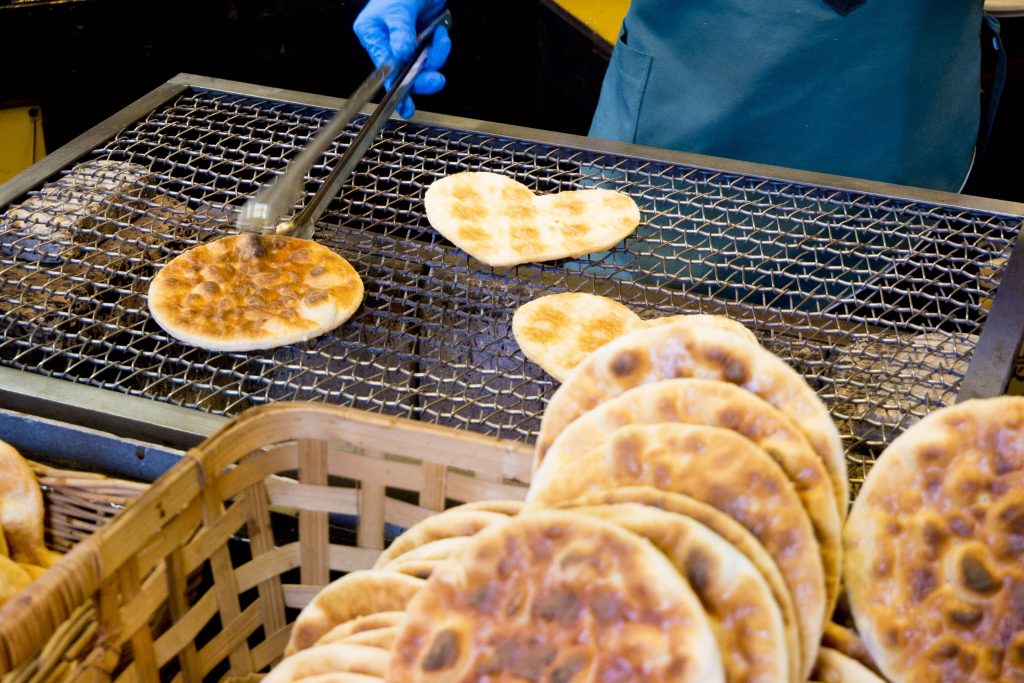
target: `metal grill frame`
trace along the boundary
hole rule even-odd
[[[0,407],[52,418],[182,449],[195,445],[226,422],[230,418],[0,366]],[[984,211],[1013,218],[1024,216],[1024,204],[960,195],[710,157],[423,112],[418,112],[415,122],[498,137],[701,168],[731,174],[761,178],[913,202],[917,201],[953,209]],[[122,130],[192,88],[336,110],[345,100],[182,73],[51,154],[0,187],[0,208],[10,204],[33,188],[59,174]],[[1024,319],[1015,308],[1024,299],[1024,250],[1017,238],[969,366],[960,386],[958,400],[999,395],[1006,390],[1024,333]]]

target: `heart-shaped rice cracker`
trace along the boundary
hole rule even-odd
[[[639,208],[628,195],[610,190],[589,189],[537,196],[530,189],[513,179],[499,174],[484,172],[463,172],[450,175],[435,182],[427,189],[424,199],[427,217],[432,227],[458,247],[485,264],[494,267],[508,267],[520,264],[577,257],[611,248],[635,230],[640,222]]]

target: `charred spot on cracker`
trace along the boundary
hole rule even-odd
[[[993,575],[986,565],[983,559],[979,558],[971,551],[963,553],[960,559],[960,577],[962,584],[969,590],[980,595],[991,595],[999,590],[1002,582]]]
[[[624,378],[629,376],[639,368],[641,361],[639,352],[631,350],[626,350],[619,353],[611,360],[610,369],[613,375],[620,378]]]
[[[423,660],[422,667],[425,671],[437,671],[448,668],[456,662],[459,656],[459,645],[457,633],[450,629],[446,629],[439,632],[435,637]]]
[[[585,655],[581,653],[574,653],[569,656],[553,670],[549,678],[550,683],[570,683],[576,675],[582,671],[587,665],[587,659]]]

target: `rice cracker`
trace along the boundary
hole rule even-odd
[[[410,527],[393,541],[380,555],[375,563],[374,568],[380,569],[394,559],[428,543],[445,539],[468,537],[491,524],[507,520],[508,515],[480,510],[466,510],[459,508],[452,508],[427,517]]]
[[[37,479],[30,465],[13,446],[0,440],[0,554],[7,556],[15,562],[44,568],[52,566],[60,559],[61,555],[47,549],[44,539],[45,531],[45,511],[42,493]],[[12,574],[20,575],[15,566],[8,569]]]
[[[690,586],[667,558],[645,539],[605,520],[565,511],[544,511],[519,516],[481,530],[457,556],[439,566],[410,604],[394,646],[386,680],[393,683],[429,681],[554,681],[565,682],[632,680],[712,683],[724,680],[721,657],[709,620]]]
[[[826,406],[804,379],[781,359],[762,347],[727,331],[706,327],[696,328],[684,322],[672,322],[631,332],[603,346],[585,358],[553,395],[544,413],[536,445],[536,461],[542,460],[558,435],[573,421],[588,411],[636,386],[676,378],[696,378],[729,382],[753,393],[786,415],[801,432],[822,460],[832,482],[836,503],[844,519],[849,497],[849,488],[844,450],[836,427]]]
[[[485,264],[494,267],[508,267],[521,264],[577,257],[611,248],[635,230],[640,222],[639,208],[627,194],[603,189],[586,189],[539,196],[514,179],[498,174],[486,172],[461,172],[444,177],[431,184],[424,196],[426,214],[431,226],[459,248]]]
[[[644,320],[626,306],[610,298],[586,293],[560,293],[540,297],[519,307],[513,316],[512,327],[514,337],[526,357],[559,381],[564,381],[571,370],[593,351],[621,335],[640,328],[684,321],[694,325],[708,325],[732,331],[756,343],[754,335],[739,322],[723,316],[699,314],[683,314]]]
[[[666,555],[688,582],[707,613],[722,655],[727,683],[760,683],[789,681],[799,683],[803,680],[790,667],[789,657],[798,657],[798,652],[788,652],[784,620],[767,583],[755,566],[737,549],[712,530],[690,517],[635,503],[570,508],[575,512],[591,515],[613,522],[647,539]]]
[[[812,673],[813,680],[823,683],[885,683],[885,681],[859,661],[849,657],[838,651],[827,647],[822,647],[819,653],[818,660]]]
[[[292,683],[316,676],[337,673],[350,673],[382,678],[386,675],[389,657],[389,653],[387,649],[351,643],[329,643],[310,647],[286,657],[263,679],[262,683]]]
[[[362,616],[378,613],[403,610],[416,592],[425,584],[423,580],[394,572],[371,570],[357,570],[349,573],[324,587],[309,604],[302,609],[293,626],[289,641],[285,649],[286,656],[310,647],[335,627]]]
[[[828,473],[822,461],[793,422],[778,410],[754,394],[732,384],[712,380],[676,379],[640,385],[594,408],[572,422],[556,439],[548,453],[564,452],[570,462],[574,453],[586,453],[598,446],[615,430],[626,425],[650,425],[666,423],[682,423],[718,427],[738,433],[760,448],[779,464],[792,483],[812,523],[821,551],[826,574],[829,611],[838,599],[841,568],[841,517]]]
[[[363,300],[364,284],[349,262],[325,247],[314,242],[285,236],[245,233],[221,238],[185,251],[166,264],[152,280],[148,295],[150,312],[156,322],[173,337],[199,347],[217,351],[245,351],[271,348],[308,340],[333,329],[351,317]]]
[[[757,570],[768,585],[783,622],[785,643],[789,658],[789,680],[800,680],[802,671],[813,665],[813,656],[804,657],[799,641],[796,611],[791,594],[777,565],[762,544],[745,528],[730,516],[712,506],[685,495],[666,491],[647,486],[635,486],[610,489],[590,494],[566,503],[559,507],[596,506],[623,504],[639,504],[691,518],[709,529],[740,551]]]
[[[858,633],[885,677],[893,681],[1024,681],[1024,396],[972,400],[933,412],[895,439],[881,454],[867,476],[844,529],[845,561],[844,580]]]
[[[715,427],[671,423],[622,427],[610,433],[601,445],[585,453],[571,453],[552,450],[534,476],[527,499],[527,512],[564,503],[594,492],[625,486],[650,486],[691,496],[715,507],[742,524],[762,543],[779,567],[796,604],[802,652],[806,654],[805,665],[813,661],[826,619],[827,599],[825,573],[820,552],[810,520],[792,484],[778,464],[747,439],[731,431]]]

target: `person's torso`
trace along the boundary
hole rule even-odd
[[[633,0],[613,55],[591,132],[595,136],[737,159],[948,190],[958,190],[971,163],[979,116],[980,31],[983,0],[771,0]]]

